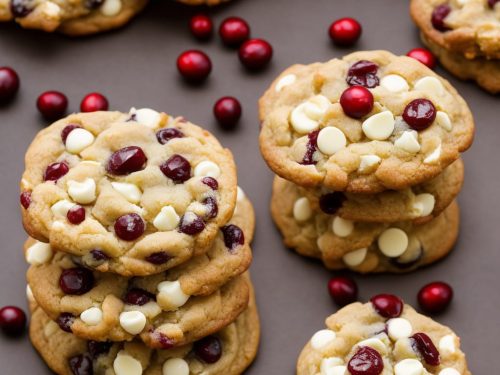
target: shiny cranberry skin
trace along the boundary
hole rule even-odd
[[[150,263],[157,265],[161,265],[168,262],[168,261],[173,258],[165,252],[157,252],[149,255],[144,259]]]
[[[434,9],[431,17],[431,21],[434,28],[439,31],[444,32],[450,30],[450,28],[446,25],[444,21],[451,11],[451,7],[447,4],[441,4]]]
[[[23,333],[26,325],[26,315],[23,310],[17,307],[13,306],[4,306],[0,311],[0,326],[3,332],[8,335],[15,336],[19,335]]]
[[[93,366],[93,361],[87,354],[83,354],[70,358],[68,364],[71,370],[73,375],[94,375]]]
[[[426,99],[415,99],[408,104],[405,109],[403,113],[403,118],[406,123],[413,129],[419,131],[424,130],[431,126],[434,121],[436,117],[436,108],[430,100]]]
[[[500,0],[488,0],[488,4],[491,9],[494,9],[495,5],[500,2]]]
[[[365,116],[372,111],[374,103],[374,99],[372,94],[369,90],[362,86],[352,86],[345,90],[342,94],[340,98],[340,103],[345,114],[350,117],[354,118],[359,119]]]
[[[62,93],[57,91],[48,91],[43,93],[38,97],[37,102],[37,107],[39,111],[45,119],[52,121],[57,120],[61,118],[65,115],[68,105],[68,100],[66,96]]]
[[[242,64],[247,68],[251,70],[256,70],[264,68],[271,60],[273,55],[273,49],[271,45],[266,41],[262,39],[251,39],[242,44],[239,50],[239,58]]]
[[[156,133],[156,136],[159,143],[163,145],[167,143],[171,140],[177,138],[183,138],[184,136],[183,132],[176,128],[163,128]]]
[[[189,50],[184,52],[178,57],[177,62],[177,68],[180,73],[187,81],[196,83],[204,80],[208,77],[211,72],[212,68],[212,64],[210,59],[204,52],[197,50]]]
[[[180,226],[180,231],[183,233],[190,235],[195,235],[201,232],[205,229],[205,224],[202,218],[198,216],[194,215],[196,217],[191,217],[187,218],[185,214],[181,219]]]
[[[438,313],[444,311],[448,307],[451,302],[453,298],[453,290],[450,285],[444,282],[433,282],[428,284],[421,288],[418,294],[418,301],[420,306],[425,312],[432,313]]]
[[[135,305],[142,306],[150,302],[155,300],[155,296],[147,291],[139,288],[131,288],[127,293],[124,298],[125,303],[132,305]]]
[[[394,295],[388,294],[381,294],[375,296],[370,299],[372,305],[378,314],[385,318],[395,318],[399,317],[402,313],[404,305],[403,301],[398,297]]]
[[[64,162],[57,162],[59,163],[54,163],[49,165],[46,169],[45,173],[44,174],[44,181],[56,181],[68,173],[69,169],[68,165]]]
[[[101,250],[95,249],[93,250],[91,250],[90,253],[95,261],[105,261],[111,258]]]
[[[319,130],[315,130],[317,131],[310,132],[308,135],[308,142],[306,146],[306,152],[301,163],[303,165],[313,165],[317,163],[314,159],[314,153],[316,152],[317,148],[317,140],[319,132]]]
[[[218,337],[212,336],[208,336],[194,343],[193,350],[197,358],[198,358],[204,362],[210,364],[216,363],[221,358],[222,354],[222,344]]]
[[[210,17],[204,14],[197,14],[190,19],[189,26],[191,32],[197,39],[202,40],[207,40],[211,38],[213,31],[213,23]]]
[[[112,342],[102,342],[94,341],[90,340],[92,341],[88,341],[87,345],[88,351],[91,357],[95,359],[96,358],[100,356],[100,355],[107,354],[111,348],[113,344]]]
[[[9,67],[0,67],[0,104],[4,103],[11,100],[15,96],[19,89],[20,81],[16,71]]]
[[[134,213],[131,213],[120,216],[115,222],[114,227],[116,235],[121,239],[127,241],[132,241],[137,239],[142,236],[145,230],[145,224],[142,218],[138,214]]]
[[[410,337],[412,341],[412,346],[422,357],[427,364],[433,366],[438,366],[440,363],[440,356],[439,352],[435,346],[431,339],[427,334],[423,333],[417,333]]]
[[[359,39],[362,33],[362,27],[360,23],[356,20],[352,18],[346,17],[347,18],[342,18],[332,23],[329,29],[329,35],[334,43],[340,46],[351,46],[355,44]]]
[[[407,53],[407,56],[413,58],[417,60],[428,67],[428,68],[433,69],[436,67],[436,59],[432,52],[424,48],[414,48]]]
[[[84,97],[80,105],[81,112],[86,112],[107,111],[109,108],[109,103],[106,97],[99,93],[90,93]]]
[[[361,347],[354,355],[351,359],[348,364],[348,369],[351,375],[377,375],[381,374],[384,368],[383,360],[380,354],[374,349],[370,347]]]
[[[116,175],[125,175],[144,169],[145,165],[147,161],[147,158],[144,152],[140,147],[134,146],[128,146],[117,151],[112,154],[109,159],[106,168],[109,173]]]
[[[91,290],[94,286],[94,278],[93,273],[89,270],[81,267],[72,268],[63,270],[60,276],[59,285],[62,290],[65,294],[72,295],[82,295],[86,293]]]
[[[206,219],[211,219],[215,218],[218,214],[218,207],[217,200],[213,197],[208,197],[203,200],[203,204],[206,206],[207,212],[205,216]]]
[[[219,30],[219,34],[224,44],[231,47],[238,47],[244,42],[249,39],[250,35],[250,27],[246,21],[241,18],[237,17],[231,17],[224,20],[221,24]]]
[[[79,224],[85,220],[86,213],[85,209],[81,206],[77,205],[74,205],[67,213],[67,218],[69,222],[75,225]]]
[[[70,333],[72,332],[71,327],[75,319],[75,316],[70,313],[64,313],[60,314],[56,321],[61,330]]]
[[[233,250],[239,246],[244,245],[245,240],[243,231],[237,226],[230,223],[229,225],[222,227],[221,230],[223,234],[225,246],[230,250]]]
[[[339,192],[331,192],[333,193],[328,193],[321,196],[319,200],[319,205],[321,210],[325,213],[331,215],[335,214],[341,207],[346,198],[343,193]]]
[[[328,284],[328,288],[330,295],[336,304],[340,306],[344,306],[357,301],[358,293],[358,289],[357,285],[353,279],[346,277],[334,277],[329,280]]]
[[[72,131],[78,128],[81,128],[81,126],[76,124],[70,124],[63,128],[63,129],[61,132],[61,138],[64,144],[66,143],[67,138]]]
[[[208,186],[213,190],[218,190],[218,181],[212,177],[206,176],[208,177],[205,177],[200,181],[204,184]]]
[[[361,60],[354,64],[349,68],[346,81],[351,86],[362,86],[368,88],[373,88],[379,85],[379,79],[377,75],[378,69],[378,65],[370,61],[365,60]]]
[[[160,169],[166,177],[172,179],[176,183],[182,183],[188,180],[191,176],[191,166],[188,160],[180,155],[175,154],[169,158],[166,162],[160,165]]]
[[[214,115],[221,127],[228,129],[234,128],[237,123],[241,117],[242,113],[242,108],[240,103],[237,99],[233,97],[227,96],[219,99],[215,104],[213,110]]]
[[[20,198],[20,202],[24,209],[28,209],[30,205],[32,200],[31,197],[31,192],[29,191],[25,191],[21,193]]]
[[[11,12],[15,18],[21,18],[25,17],[32,12],[33,8],[32,6],[32,2],[28,0],[11,0],[10,4],[10,8]]]

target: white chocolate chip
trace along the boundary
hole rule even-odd
[[[319,121],[326,112],[331,104],[328,98],[322,95],[318,95],[299,105],[292,111],[290,119],[291,124],[295,131],[301,134],[305,134],[317,129],[319,126]]]
[[[96,199],[96,185],[95,181],[91,178],[87,178],[82,182],[71,180],[67,182],[68,188],[68,193],[73,200],[78,203],[83,204],[88,204],[92,202]]]
[[[64,230],[65,228],[66,227],[64,222],[60,221],[54,221],[52,224],[51,229],[56,230]]]
[[[58,17],[61,12],[61,10],[60,6],[55,3],[51,1],[49,1],[45,3],[42,3],[43,11],[44,14],[49,17]]]
[[[130,115],[134,116],[135,121],[142,125],[146,126],[150,128],[155,129],[160,126],[161,118],[161,114],[153,109],[148,108],[144,108],[138,109],[132,108],[129,112]]]
[[[360,265],[361,264],[362,264],[366,257],[368,249],[366,248],[362,248],[357,250],[347,253],[343,256],[343,260],[345,264],[351,267],[355,267]]]
[[[439,351],[443,354],[454,354],[456,351],[455,343],[455,339],[453,335],[447,335],[443,337],[442,337],[439,342]]]
[[[142,332],[146,324],[146,317],[142,312],[138,311],[129,311],[125,312],[122,312],[119,317],[121,327],[127,332],[133,335],[136,335]]]
[[[358,342],[356,345],[360,347],[367,346],[376,350],[381,354],[383,355],[387,354],[387,347],[382,340],[381,340],[377,338],[371,338]]]
[[[97,307],[91,307],[81,313],[80,318],[86,324],[91,326],[95,326],[101,323],[103,318],[103,313],[101,309]]]
[[[53,205],[51,206],[51,210],[54,215],[57,216],[62,217],[66,217],[69,210],[75,205],[74,203],[67,200],[60,200]]]
[[[169,231],[175,229],[178,225],[180,221],[180,217],[172,206],[164,206],[155,218],[153,224],[158,230],[163,231]]]
[[[189,365],[188,364],[184,359],[180,358],[171,358],[166,361],[163,365],[162,370],[162,375],[189,375],[190,373]]]
[[[359,158],[361,159],[360,164],[358,168],[358,172],[363,174],[367,173],[371,173],[380,163],[381,162],[381,158],[379,156],[375,155],[364,155]]]
[[[198,177],[202,177],[209,176],[207,177],[217,178],[221,175],[221,171],[218,165],[211,161],[202,161],[195,167],[194,171],[194,175]]]
[[[398,228],[389,228],[380,235],[378,239],[378,246],[381,252],[388,257],[397,257],[403,254],[406,250],[409,242],[407,234],[402,230]]]
[[[421,194],[420,194],[415,197],[414,208],[419,214],[419,216],[427,216],[431,214],[433,212],[435,204],[435,197],[431,194],[427,193],[423,193]]]
[[[389,111],[384,111],[370,117],[364,121],[362,125],[362,129],[364,133],[369,139],[374,140],[385,140],[390,137],[394,130],[395,124],[395,119],[393,114]]]
[[[439,144],[439,146],[434,150],[424,159],[424,163],[427,164],[434,164],[438,162],[440,158],[441,154],[441,144]]]
[[[143,371],[141,363],[136,359],[129,355],[125,351],[121,350],[117,355],[113,363],[113,369],[116,375],[142,375]]]
[[[393,341],[397,341],[398,339],[410,337],[413,330],[411,323],[407,319],[401,318],[394,318],[387,321],[388,329],[388,335]]]
[[[347,141],[345,136],[343,132],[339,129],[330,125],[329,127],[324,128],[319,132],[317,140],[317,145],[320,152],[327,155],[332,155],[346,147]]]
[[[297,77],[293,74],[288,74],[279,79],[275,86],[275,91],[277,92],[281,92],[285,87],[295,83]]]
[[[320,350],[324,348],[330,344],[336,339],[336,335],[333,331],[326,329],[319,331],[315,333],[311,339],[311,344],[312,348],[316,350]]]
[[[67,136],[65,145],[67,151],[73,154],[78,154],[86,148],[88,147],[94,142],[95,138],[93,134],[87,130],[82,128],[76,128],[70,132]]]
[[[50,244],[38,241],[28,248],[26,252],[26,260],[29,264],[34,265],[40,265],[46,263],[51,260],[53,253]]]
[[[419,152],[421,147],[418,141],[418,135],[416,131],[404,131],[400,137],[394,142],[394,145],[399,148],[410,153],[415,153]]]
[[[344,375],[347,368],[347,367],[343,365],[344,361],[341,359],[337,357],[331,357],[329,358],[324,358],[321,363],[320,369],[321,373],[321,375]]]
[[[337,216],[333,220],[332,226],[332,230],[335,235],[339,237],[346,237],[350,235],[353,231],[354,229],[354,224],[352,221],[348,220],[342,218]]]
[[[396,93],[405,92],[409,90],[409,86],[407,82],[404,78],[399,75],[393,74],[385,76],[381,80],[380,85],[389,91]]]
[[[419,361],[415,359],[404,359],[395,365],[394,368],[395,375],[423,375],[424,368],[420,361]]]
[[[50,320],[45,326],[43,329],[44,336],[48,338],[49,337],[58,332],[60,332],[60,328],[57,323],[53,322],[55,321]]]
[[[157,296],[157,301],[160,306],[165,310],[174,310],[184,305],[188,300],[190,296],[184,293],[182,289],[179,281],[165,281],[158,284],[157,288],[159,292]]]
[[[245,198],[246,196],[244,191],[241,187],[237,186],[237,202],[242,202]]]
[[[422,91],[434,94],[441,95],[444,93],[444,88],[441,82],[438,78],[429,76],[427,77],[422,78],[415,83],[414,88],[415,90]]]
[[[295,201],[293,209],[293,215],[296,221],[306,221],[311,218],[312,214],[312,211],[309,200],[305,197],[301,197]]]
[[[448,131],[451,131],[452,129],[452,124],[448,114],[442,111],[437,111],[436,116],[435,123],[436,121],[437,125]]]
[[[121,0],[105,0],[105,2],[101,5],[100,10],[103,15],[110,17],[114,16],[121,12],[122,8],[122,4]]]
[[[439,372],[439,375],[460,375],[460,372],[457,370],[453,368],[445,368]]]
[[[34,298],[32,290],[30,286],[28,284],[26,287],[26,294],[28,301],[33,302],[34,300]]]
[[[131,183],[117,182],[111,182],[112,187],[118,192],[126,198],[130,203],[134,203],[135,204],[139,203],[142,196],[142,192],[141,191],[138,187],[137,185]]]

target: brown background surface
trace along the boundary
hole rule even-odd
[[[267,38],[275,48],[275,56],[269,69],[259,74],[248,74],[241,67],[234,52],[223,48],[218,39],[203,45],[192,39],[185,25],[193,9],[164,0],[156,0],[138,19],[125,29],[96,37],[74,40],[61,36],[20,30],[16,25],[0,25],[0,66],[9,65],[18,70],[22,80],[20,95],[10,106],[0,109],[0,241],[0,305],[12,304],[25,306],[25,265],[21,248],[25,235],[21,226],[18,203],[18,181],[23,169],[23,155],[31,139],[46,123],[38,117],[35,105],[37,94],[49,89],[58,89],[69,95],[71,111],[76,111],[84,94],[98,90],[109,97],[112,109],[126,111],[132,106],[146,106],[185,116],[215,133],[224,145],[233,150],[239,167],[239,182],[256,206],[258,228],[254,245],[253,277],[256,285],[262,321],[262,340],[259,357],[248,374],[293,374],[296,358],[302,347],[314,332],[323,327],[324,318],[336,310],[327,293],[326,284],[331,274],[318,263],[304,259],[285,249],[268,213],[272,175],[260,157],[257,138],[259,129],[256,101],[273,77],[290,64],[321,61],[350,52],[336,48],[329,43],[326,32],[331,20],[348,15],[357,17],[363,25],[365,33],[357,49],[387,49],[402,55],[419,44],[417,33],[408,15],[408,2],[403,0],[239,0],[211,11],[217,22],[230,15],[243,16],[252,26],[254,36]],[[462,211],[462,230],[455,251],[443,262],[408,275],[354,276],[359,283],[361,299],[366,301],[373,293],[389,292],[401,295],[407,302],[415,304],[417,290],[425,283],[439,279],[451,283],[457,293],[451,309],[436,319],[452,327],[461,337],[474,375],[498,374],[498,349],[500,300],[498,291],[500,258],[498,244],[500,213],[499,147],[500,143],[499,98],[488,95],[474,85],[451,79],[473,109],[477,125],[476,142],[465,156],[466,180],[460,199]],[[0,374],[50,374],[30,345],[27,337],[17,340],[0,338]],[[213,58],[214,72],[205,86],[195,88],[187,86],[179,79],[175,66],[176,55],[187,48],[202,48]],[[214,122],[211,110],[216,99],[224,95],[235,95],[244,104],[244,115],[237,131],[221,132]]]

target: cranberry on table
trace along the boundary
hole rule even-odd
[[[0,67],[0,104],[4,103],[12,99],[18,91],[20,85],[20,81],[16,71],[9,67]]]
[[[317,150],[317,141],[319,133],[319,130],[315,130],[317,131],[313,131],[308,134],[308,142],[306,146],[306,150],[305,154],[301,163],[303,165],[314,165],[316,164],[316,160],[314,160],[314,155]]]
[[[360,348],[354,355],[351,359],[348,364],[348,369],[351,375],[377,375],[381,374],[384,368],[383,360],[380,354],[374,349],[370,347],[365,346]]]
[[[373,88],[379,85],[379,79],[377,75],[378,69],[378,65],[370,61],[365,60],[361,60],[353,64],[350,68],[349,68],[346,81],[351,86],[362,86],[368,88]]]
[[[180,155],[176,154],[172,156],[160,166],[160,169],[166,177],[172,179],[176,183],[182,183],[188,180],[191,176],[191,166],[188,160]]]
[[[453,290],[450,285],[444,282],[433,282],[428,284],[421,288],[418,294],[418,301],[421,308],[425,311],[429,313],[438,313],[444,311],[448,307],[451,302],[453,298]]]
[[[405,108],[403,114],[403,118],[406,123],[413,129],[419,131],[424,130],[431,126],[434,121],[436,117],[436,108],[430,100],[426,99],[415,99],[408,104]]]
[[[362,33],[362,27],[360,23],[356,20],[352,18],[346,17],[347,18],[342,18],[332,23],[329,29],[329,35],[334,43],[340,46],[349,46],[353,45],[357,42],[360,37]]]
[[[380,294],[371,298],[370,300],[376,312],[380,315],[385,318],[395,318],[399,317],[402,313],[404,305],[403,301],[398,297],[394,295],[388,294]]]
[[[61,132],[61,138],[64,144],[66,143],[67,138],[72,131],[78,128],[81,128],[81,126],[76,124],[70,124],[66,126],[65,126]]]
[[[68,365],[74,375],[94,375],[93,366],[93,362],[91,358],[86,354],[75,356],[69,359]]]
[[[250,27],[246,21],[241,18],[237,17],[231,17],[224,20],[221,24],[219,30],[219,34],[224,44],[231,47],[237,47],[250,38]]]
[[[179,129],[175,128],[163,128],[156,133],[156,136],[159,143],[163,145],[167,143],[171,140],[175,138],[182,138],[185,136],[184,135]]]
[[[356,282],[350,278],[340,276],[331,278],[328,283],[328,290],[330,295],[336,304],[340,306],[344,306],[357,301],[358,293],[358,288]]]
[[[238,122],[241,117],[242,113],[242,108],[240,103],[237,99],[233,97],[227,96],[219,99],[215,104],[213,109],[214,115],[220,125],[224,128],[233,128]]]
[[[233,224],[229,224],[221,228],[223,234],[225,246],[230,250],[234,250],[235,248],[244,244],[245,240],[244,234],[242,230],[237,226]]]
[[[196,356],[204,362],[210,364],[216,363],[220,359],[222,355],[222,344],[220,340],[215,336],[208,336],[194,343],[193,350]]]
[[[428,68],[433,69],[436,67],[436,59],[432,52],[427,49],[423,48],[414,48],[407,53],[407,56],[413,58],[417,60],[428,67]]]
[[[351,86],[343,92],[340,98],[340,103],[345,114],[350,117],[358,119],[363,117],[372,111],[374,103],[374,99],[372,94],[369,90],[362,86]]]
[[[211,72],[212,68],[212,64],[210,59],[204,52],[197,50],[189,50],[182,53],[179,56],[177,60],[177,68],[180,73],[187,81],[195,83],[201,82],[207,78]]]
[[[121,239],[127,241],[132,241],[137,239],[142,236],[145,230],[145,224],[142,218],[138,214],[134,213],[130,213],[121,216],[115,221],[114,228],[116,235]]]
[[[74,205],[67,213],[67,217],[68,221],[72,224],[77,225],[84,221],[85,219],[86,213],[85,209],[82,206],[78,205]]]
[[[30,205],[32,200],[31,197],[31,192],[29,191],[24,191],[20,196],[20,202],[24,209],[28,209]]]
[[[2,330],[5,334],[14,336],[19,335],[23,333],[26,325],[26,315],[23,310],[15,306],[4,306],[0,311],[0,326]]]
[[[132,305],[135,305],[142,306],[150,302],[155,300],[155,296],[151,293],[143,289],[137,288],[131,288],[126,294],[124,299],[125,303]]]
[[[437,30],[443,32],[450,30],[450,29],[445,23],[445,18],[448,16],[451,11],[451,7],[447,4],[441,4],[434,9],[432,13],[431,20],[433,27]]]
[[[202,14],[197,14],[190,19],[189,26],[191,32],[197,39],[202,40],[208,40],[212,36],[213,30],[213,23],[211,19],[208,15]]]
[[[319,200],[319,205],[321,210],[325,213],[331,215],[335,214],[342,206],[345,199],[345,195],[341,192],[331,192],[333,193],[328,193],[321,196]]]
[[[37,102],[37,107],[39,111],[45,119],[52,121],[57,120],[63,117],[66,113],[68,105],[68,100],[66,96],[62,93],[57,91],[48,91],[43,93],[38,97]]]
[[[98,262],[102,262],[107,260],[111,258],[105,253],[101,250],[97,249],[94,249],[90,251],[90,255],[91,254],[93,259]]]
[[[109,159],[106,168],[108,172],[117,175],[125,175],[144,169],[145,165],[147,161],[147,158],[144,152],[140,147],[134,146],[128,146],[117,151],[112,154]]]
[[[109,108],[109,103],[106,97],[99,93],[90,93],[84,97],[82,101],[80,106],[81,112],[86,112],[107,111]]]
[[[438,366],[440,363],[440,356],[439,352],[429,336],[424,333],[417,333],[410,337],[412,341],[412,346],[422,357],[427,364],[433,366]]]
[[[68,165],[64,162],[58,162],[56,163],[50,164],[46,169],[45,173],[44,174],[44,181],[56,181],[58,180],[66,174],[68,173],[69,169]]]
[[[86,293],[91,290],[94,286],[94,278],[93,273],[89,270],[85,268],[79,267],[72,268],[63,270],[60,276],[59,281],[59,285],[62,290],[65,294],[72,295],[82,295]]]
[[[271,60],[273,55],[273,49],[271,45],[266,41],[262,39],[251,39],[242,44],[239,50],[239,58],[242,64],[247,68],[253,70],[261,69],[265,67]]]

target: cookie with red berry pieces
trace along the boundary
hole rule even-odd
[[[279,176],[305,187],[324,187],[331,190],[358,193],[377,193],[388,189],[401,190],[434,178],[459,157],[472,143],[474,130],[472,114],[464,100],[448,82],[417,61],[405,56],[398,57],[386,51],[355,52],[340,60],[335,59],[325,63],[292,66],[278,77],[260,100],[260,116],[262,123],[260,138],[261,151],[270,168]]]
[[[315,333],[302,351],[297,363],[297,375],[315,375],[319,374],[338,375],[350,374],[363,375],[421,375],[425,374],[448,375],[470,375],[465,355],[460,348],[460,338],[449,328],[419,313],[396,296],[390,295],[379,295],[373,297],[369,303],[354,303],[346,306],[326,319],[326,328]]]
[[[23,223],[29,235],[43,242],[49,242],[53,248],[80,257],[83,265],[100,271],[117,273],[127,276],[143,276],[162,272],[208,251],[220,228],[226,225],[233,215],[237,195],[236,172],[232,155],[207,131],[180,118],[176,118],[148,109],[133,109],[130,114],[115,112],[99,112],[72,115],[59,121],[40,132],[30,146],[26,155],[26,168],[21,183],[21,199]]]
[[[412,0],[410,5],[412,18],[426,38],[449,52],[456,53],[468,59],[482,57],[488,59],[500,59],[500,5],[498,0]]]

